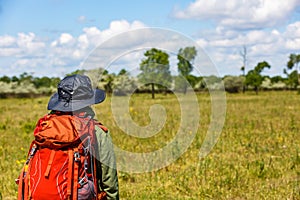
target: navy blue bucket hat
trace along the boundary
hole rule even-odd
[[[57,88],[57,92],[50,99],[48,105],[48,110],[53,110],[65,112],[70,112],[78,110],[91,105],[100,103],[104,101],[106,96],[104,91],[99,89],[93,89],[92,87],[90,78],[88,76],[75,74],[77,75],[68,76],[61,80]]]

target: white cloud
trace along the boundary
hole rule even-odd
[[[28,63],[26,59],[22,59],[22,57],[26,58],[31,56],[32,60],[32,65],[40,66],[44,69],[36,73],[45,73],[45,75],[56,73],[53,71],[58,71],[67,73],[79,68],[80,62],[85,59],[92,50],[100,44],[113,36],[122,32],[138,28],[145,27],[143,23],[138,21],[134,21],[131,23],[125,20],[118,21],[112,21],[110,25],[107,29],[101,30],[95,26],[83,28],[81,35],[76,36],[69,33],[63,33],[57,38],[46,43],[40,41],[33,32],[28,34],[20,33],[16,38],[11,36],[6,40],[11,39],[9,45],[17,45],[15,49],[12,48],[8,49],[0,46],[0,56],[14,56],[18,55],[19,59],[15,61],[12,67],[16,68],[17,65],[19,69],[31,69],[33,66],[29,68],[30,63]],[[41,60],[35,59],[33,57],[43,54],[43,63]],[[5,45],[8,45],[7,41]],[[35,54],[31,54],[35,51]],[[23,68],[19,66],[25,66]],[[39,64],[34,64],[35,62]]]
[[[103,37],[101,31],[96,27],[87,27],[83,29],[83,34],[78,37],[79,41],[85,46],[89,44],[93,45],[97,45],[98,44],[102,41],[103,41]]]
[[[286,28],[245,31],[230,30],[219,27],[217,27],[215,31],[211,31],[197,39],[197,43],[205,49],[209,56],[216,65],[221,74],[241,74],[240,68],[243,64],[243,59],[241,55],[244,44],[247,48],[247,70],[252,69],[257,63],[265,60],[271,64],[272,68],[266,72],[278,75],[282,74],[283,69],[286,65],[289,53],[300,53],[300,22],[295,22],[286,26]]]
[[[23,33],[18,33],[17,37],[9,36],[8,35],[4,36],[0,36],[0,56],[2,57],[15,56],[13,57],[22,56],[40,56],[41,52],[43,52],[46,46],[45,42],[41,41],[39,38],[38,39],[34,33],[27,33],[29,34]]]
[[[73,36],[71,34],[67,33],[62,33],[59,38],[51,43],[51,45],[52,47],[66,45],[71,45],[74,41],[75,43]]]
[[[288,39],[285,44],[285,48],[286,48],[292,51],[299,51],[300,42],[300,38],[295,38],[297,39]]]
[[[300,36],[300,21],[298,21],[294,23],[287,26],[287,30],[286,31],[285,36],[289,38],[299,38]]]
[[[7,35],[3,36],[0,36],[0,47],[8,47],[13,45],[14,43],[15,45],[16,39],[14,37]]]
[[[77,20],[79,23],[85,23],[87,19],[86,16],[82,16],[84,15],[80,16],[79,16]]]
[[[89,45],[89,43],[88,39],[86,35],[80,35],[78,38],[78,44],[82,49],[86,49]]]
[[[81,24],[85,24],[95,22],[95,19],[91,19],[84,15],[82,15],[77,18],[77,22]]]
[[[164,44],[157,44],[157,41],[163,41],[159,38],[155,41],[145,40],[148,36],[146,30],[142,36],[134,33],[130,34],[130,30],[146,27],[142,22],[137,21],[129,22],[125,20],[121,20],[111,22],[108,28],[102,30],[95,26],[82,28],[82,34],[76,35],[69,33],[64,33],[60,35],[52,41],[42,40],[34,33],[20,33],[16,36],[6,35],[0,37],[0,55],[1,59],[14,59],[9,65],[4,65],[11,67],[12,71],[17,71],[21,73],[25,71],[36,71],[35,75],[57,75],[61,76],[74,70],[80,68],[86,57],[100,44],[110,39],[110,47],[117,48],[105,53],[96,59],[91,58],[92,64],[99,63],[103,57],[111,56],[112,57],[121,55],[110,55],[115,51],[122,52],[125,54],[115,63],[117,71],[124,67],[129,66],[137,67],[141,55],[141,51],[132,52],[132,46],[141,44],[141,48],[147,46],[152,47],[156,45],[165,47],[167,49],[173,49],[175,54],[178,50],[178,43],[174,42],[173,37],[169,40],[165,40]],[[195,40],[200,46],[204,48],[208,55],[216,65],[222,75],[227,74],[241,74],[240,68],[242,65],[242,58],[240,54],[244,45],[247,45],[248,69],[252,68],[259,62],[265,60],[272,64],[272,73],[282,73],[282,67],[285,66],[288,54],[295,52],[300,51],[300,22],[293,22],[285,28],[277,29],[252,30],[247,32],[246,31],[230,30],[221,26],[217,26],[215,30],[210,30],[195,38]],[[114,40],[113,36],[128,31],[125,37]],[[232,1],[232,4],[226,4],[227,7],[231,9],[237,5],[236,1]],[[209,4],[213,5],[217,1],[212,0]],[[150,34],[148,38],[153,38]]]
[[[19,48],[9,48],[3,47],[5,48],[0,48],[0,57],[7,57],[17,55],[21,53],[21,49]]]
[[[110,30],[112,32],[117,32],[115,33],[121,32],[125,30],[127,30],[131,27],[130,26],[129,22],[125,20],[120,20],[122,21],[112,21],[110,24],[110,26],[108,30]]]
[[[208,41],[203,38],[199,38],[201,39],[196,40],[196,42],[200,47],[205,48],[206,48],[207,44],[208,46]]]
[[[183,10],[174,10],[173,16],[177,18],[186,19],[213,20],[220,26],[237,29],[245,29],[260,28],[271,27],[278,24],[287,19],[287,18],[300,2],[297,0],[250,0],[252,1],[244,0],[196,0]]]
[[[60,43],[60,44],[64,45],[62,44],[67,44],[71,42],[73,40],[73,36],[67,33],[63,33],[59,39]]]
[[[23,55],[20,54],[19,56],[24,56],[22,55],[29,56],[40,56],[43,51],[44,53],[44,49],[46,46],[46,44],[42,41],[39,40],[34,33],[29,33],[27,34],[23,33],[19,33],[18,35],[17,42],[16,42],[18,47],[22,50],[22,53]]]
[[[24,33],[20,33],[18,34],[17,43],[18,47],[25,51],[32,53],[36,53],[36,52],[40,51],[40,49],[45,47],[45,43],[41,41],[39,41],[38,37],[37,39],[34,33],[30,33],[26,34]]]

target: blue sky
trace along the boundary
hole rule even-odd
[[[241,74],[240,68],[244,64],[240,53],[245,45],[247,49],[247,63],[246,70],[252,69],[257,63],[265,60],[271,64],[271,69],[263,72],[268,75],[281,75],[288,59],[289,53],[299,53],[300,47],[300,0],[254,0],[250,1],[244,0],[188,0],[140,1],[136,0],[126,1],[115,0],[103,2],[98,0],[82,1],[58,0],[45,0],[41,1],[33,0],[0,0],[0,75],[18,75],[26,71],[38,76],[61,76],[81,67],[83,62],[91,51],[99,44],[119,33],[147,27],[158,27],[164,29],[172,30],[192,39],[203,49],[215,64],[221,76],[228,74],[237,75]],[[127,55],[122,64],[124,68],[134,65],[138,65],[138,61],[130,64],[132,60],[140,60],[139,54]]]
[[[186,30],[188,24],[184,28],[182,26],[190,22],[176,20],[170,16],[172,12],[173,7],[184,6],[188,4],[188,1],[173,1],[167,0],[162,2],[156,1],[144,1],[132,0],[128,2],[126,1],[112,1],[101,3],[103,2],[95,0],[83,1],[51,0],[40,1],[32,0],[21,1],[11,0],[2,3],[2,7],[1,24],[4,24],[4,29],[1,29],[1,34],[15,34],[19,32],[35,32],[38,34],[46,35],[50,32],[54,33],[63,32],[69,32],[77,35],[81,33],[82,29],[87,26],[96,26],[100,29],[107,29],[111,21],[118,20],[126,20],[130,22],[135,20],[140,21],[150,26],[166,27]],[[79,19],[81,16],[85,16],[85,21],[80,23]],[[190,27],[191,31],[194,27]]]

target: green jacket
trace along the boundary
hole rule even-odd
[[[117,200],[119,199],[118,180],[116,166],[115,154],[114,153],[112,140],[110,135],[108,131],[106,132],[103,130],[98,126],[95,127],[96,131],[96,135],[98,143],[99,159],[97,159],[101,162],[98,162],[97,169],[97,173],[99,176],[98,180],[99,182],[100,188],[101,190],[106,192],[107,194],[107,199],[109,200],[113,200],[111,199]]]

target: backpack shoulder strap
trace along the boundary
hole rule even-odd
[[[108,132],[108,128],[101,123],[102,122],[95,121],[95,126],[98,126],[100,128],[106,133]]]

